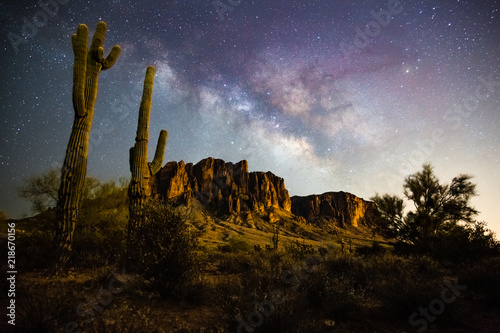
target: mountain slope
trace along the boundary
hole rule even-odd
[[[201,234],[202,239],[208,243],[223,243],[232,237],[243,236],[255,244],[269,243],[271,233],[277,226],[284,240],[304,239],[318,244],[332,238],[334,234],[352,237],[359,235],[364,239],[371,237],[370,225],[372,221],[374,205],[349,193],[339,192],[331,192],[320,195],[290,198],[283,179],[270,172],[248,172],[248,163],[244,160],[237,163],[226,162],[220,159],[208,158],[194,164],[181,162],[168,162],[151,180],[152,195],[157,198],[174,204]]]

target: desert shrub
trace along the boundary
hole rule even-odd
[[[307,244],[303,242],[302,243],[297,240],[296,241],[292,241],[288,242],[285,246],[286,252],[296,260],[302,260],[306,258],[307,257],[314,255],[316,251],[313,245]]]
[[[339,255],[331,256],[312,271],[300,290],[306,302],[302,311],[306,309],[314,309],[318,315],[343,322],[353,320],[362,313],[368,300],[375,299],[380,300],[383,304],[385,314],[393,315],[397,319],[405,320],[418,306],[426,304],[434,298],[440,295],[443,281],[441,280],[442,272],[441,266],[433,260],[427,257],[419,258],[404,258],[386,254],[384,255],[363,257],[348,255]]]
[[[395,256],[386,256],[368,261],[373,279],[373,295],[384,301],[388,313],[399,319],[405,319],[420,306],[426,305],[433,299],[439,296],[443,288],[442,269],[438,263],[429,257],[414,257],[406,258]]]
[[[221,320],[226,323],[230,331],[236,331],[240,325],[242,330],[248,329],[242,324],[243,320],[251,329],[255,328],[255,332],[275,332],[296,331],[296,327],[304,320],[304,313],[295,311],[297,302],[303,303],[297,296],[297,290],[300,285],[300,279],[296,277],[301,269],[295,261],[285,254],[273,251],[249,254],[223,254],[230,260],[234,260],[239,263],[240,271],[219,276],[213,287],[213,297],[220,311]]]
[[[162,297],[182,297],[190,283],[199,275],[199,262],[197,252],[197,237],[195,233],[191,233],[185,220],[171,207],[162,203],[151,201],[144,207],[145,224],[137,229],[138,243],[138,249],[130,249],[137,253],[139,271],[144,277],[152,282]]]
[[[61,287],[60,288],[28,289],[18,289],[16,300],[17,308],[16,329],[20,332],[57,332],[64,328],[67,322],[71,322],[75,321],[75,313],[78,303],[75,290],[69,288]]]
[[[485,222],[476,222],[465,226],[456,227],[451,230],[448,237],[449,238],[448,242],[451,243],[448,247],[450,252],[448,258],[452,257],[457,257],[457,254],[468,260],[475,261],[493,256],[497,253],[498,243],[495,238],[495,234],[491,230],[487,229]],[[446,237],[443,239],[447,240]]]
[[[17,251],[17,257],[18,265],[23,267],[23,269],[36,269],[49,268],[53,262],[53,244],[55,232],[42,230],[35,230],[31,232],[16,232],[16,248],[23,250]]]
[[[123,254],[125,249],[125,245],[127,218],[125,211],[95,211],[92,218],[87,214],[84,220],[77,227],[75,231],[75,237],[73,255],[71,263],[76,266],[81,267],[97,267],[117,263]]]
[[[126,204],[126,189],[114,187],[114,183],[105,183],[100,187],[98,192],[94,193],[92,199],[85,199],[81,209],[79,221],[75,230],[73,253],[71,264],[78,267],[97,267],[117,263],[124,253],[125,247],[126,229],[128,221],[128,208]]]
[[[490,258],[472,263],[468,263],[460,268],[458,278],[461,283],[462,284],[467,286],[469,290],[476,292],[480,295],[485,305],[491,307],[500,307],[500,262],[499,258]]]
[[[442,262],[450,262],[455,264],[459,264],[468,261],[472,262],[493,256],[497,254],[499,246],[494,233],[487,229],[485,222],[476,222],[466,225],[456,225],[450,226],[445,230],[434,236],[426,238],[414,245],[405,243],[399,243],[395,245],[395,252],[399,254],[408,255],[426,255]]]
[[[150,307],[141,307],[132,305],[126,301],[116,307],[112,307],[103,314],[98,316],[89,324],[84,327],[85,328],[84,332],[95,333],[99,333],[103,332],[107,333],[120,332],[152,332],[150,333],[162,332],[162,330],[158,329],[151,320]]]
[[[358,312],[360,302],[364,297],[370,284],[365,263],[361,258],[347,255],[342,256],[335,256],[318,266],[310,275],[303,285],[302,292],[306,302],[305,308],[310,308],[327,315],[331,318],[338,320],[345,320]]]
[[[386,253],[387,251],[388,250],[377,242],[373,242],[371,246],[361,246],[356,249],[356,252],[360,255],[364,256],[375,255],[382,255]]]
[[[256,264],[256,260],[260,258],[249,253],[226,253],[224,252],[213,255],[212,257],[214,261],[218,262],[219,271],[223,273],[235,274],[248,271]]]
[[[226,244],[218,246],[221,252],[232,253],[245,252],[249,252],[253,251],[253,246],[244,238],[240,236],[234,236],[229,239]]]
[[[17,264],[28,270],[33,269],[41,269],[48,268],[53,264],[54,254],[54,249],[53,244],[55,233],[55,210],[51,210],[30,219],[28,223],[16,223],[16,247],[19,251],[16,251],[16,258]]]

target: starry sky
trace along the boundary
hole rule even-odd
[[[17,189],[26,178],[61,165],[69,136],[74,114],[71,101],[73,57],[70,38],[80,23],[87,24],[92,35],[99,19],[109,24],[104,46],[106,54],[115,43],[121,46],[122,54],[113,68],[101,72],[89,153],[88,174],[106,181],[129,176],[128,151],[134,142],[143,78],[148,64],[157,67],[151,113],[149,155],[153,155],[158,134],[163,127],[169,131],[165,160],[196,162],[209,156],[235,162],[248,159],[250,171],[270,171],[283,178],[292,196],[343,190],[367,199],[378,193],[402,194],[404,177],[420,170],[425,162],[431,163],[441,181],[445,182],[462,173],[473,174],[479,195],[472,201],[490,227],[500,233],[500,207],[498,203],[500,144],[500,1],[450,1],[243,0],[81,1],[77,0],[11,1],[0,1],[1,34],[0,133],[0,208],[15,218],[29,212],[29,203],[17,196]]]

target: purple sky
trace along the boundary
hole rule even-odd
[[[53,1],[44,8],[32,1],[1,2],[0,6],[2,34],[0,110],[0,208],[15,218],[29,211],[29,204],[16,196],[16,190],[26,178],[61,164],[72,124],[71,90],[73,57],[69,37],[80,23],[87,24],[92,34],[99,19],[107,22],[109,30],[105,42],[106,53],[115,44],[122,46],[122,54],[114,67],[101,73],[93,127],[88,173],[103,180],[129,176],[128,151],[134,142],[141,86],[147,64],[156,66],[150,133],[153,143],[162,127],[169,131],[165,163],[171,160],[195,162],[210,156],[231,161],[248,160],[250,170],[272,171],[283,178],[292,196],[343,190],[367,199],[377,193],[401,194],[404,177],[421,169],[423,163],[430,162],[443,183],[464,172],[473,175],[479,194],[474,204],[490,227],[500,233],[500,209],[497,192],[500,187],[499,161],[500,105],[500,1],[300,1],[292,0],[228,1]],[[37,23],[36,32],[27,25]]]

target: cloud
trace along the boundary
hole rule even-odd
[[[293,194],[305,194],[330,189],[335,178],[335,172],[338,165],[331,156],[320,156],[317,152],[314,143],[306,137],[286,132],[275,126],[274,122],[256,117],[248,116],[256,112],[254,104],[245,97],[244,93],[236,88],[229,90],[233,92],[228,95],[221,94],[219,90],[205,86],[200,88],[200,108],[199,113],[201,121],[199,126],[203,127],[203,133],[210,133],[201,138],[193,155],[204,158],[217,151],[219,155],[215,157],[234,162],[244,159],[248,161],[250,170],[271,171],[281,177],[285,178],[287,186]]]
[[[292,195],[300,194],[304,195],[320,191],[326,191],[332,188],[338,164],[331,156],[319,156],[316,151],[314,144],[304,137],[284,132],[260,121],[253,121],[242,134],[244,142],[243,148],[240,152],[240,156],[248,161],[251,170],[270,171],[285,179],[287,188],[290,190]]]
[[[328,65],[317,62],[312,64],[303,62],[296,59],[288,61],[281,57],[273,57],[268,53],[261,57],[254,67],[254,70],[250,81],[254,90],[264,95],[273,106],[280,110],[282,116],[299,120],[305,126],[329,138],[334,138],[341,133],[349,134],[353,140],[358,140],[364,144],[377,140],[378,132],[371,126],[370,121],[355,102],[350,99],[350,94],[346,78],[338,78],[335,74],[325,75],[328,71]]]
[[[267,94],[272,105],[276,106],[284,113],[288,115],[306,118],[317,99],[310,90],[300,79],[297,71],[289,69],[284,69],[264,67],[251,78],[256,91]]]

